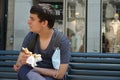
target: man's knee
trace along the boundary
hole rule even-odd
[[[31,71],[27,73],[27,76],[29,80],[46,80],[44,77],[37,72],[33,70],[31,70]]]

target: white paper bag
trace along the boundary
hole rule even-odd
[[[32,55],[29,57],[28,58],[26,61],[26,63],[32,65],[30,66],[34,67],[38,65],[36,64],[38,61],[42,61],[42,59],[40,55],[36,55],[38,56],[36,57]]]

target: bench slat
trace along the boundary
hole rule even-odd
[[[0,72],[15,72],[13,68],[14,67],[0,67]]]
[[[72,69],[89,69],[93,70],[91,69],[96,70],[120,70],[120,64],[101,64],[97,63],[99,64],[91,63],[78,63],[80,64],[76,63],[71,63],[69,64]]]
[[[67,77],[70,77],[66,79],[68,80],[120,80],[120,77],[116,77],[104,76],[90,76],[78,75],[67,75]]]
[[[13,73],[9,72],[11,73],[7,72],[0,72],[0,78],[6,78],[13,79],[17,79],[17,73]]]
[[[12,50],[0,50],[0,55],[18,55],[20,51]]]
[[[103,58],[120,58],[120,54],[110,53],[84,53],[75,52],[71,53],[71,56],[74,57],[92,57],[95,58],[93,57],[98,58],[96,57]]]
[[[3,61],[1,62],[0,60],[0,64],[1,68],[2,66],[6,67],[10,66],[13,67],[13,65],[17,62],[13,61],[15,62],[11,61]]]
[[[16,56],[11,55],[7,55],[5,56],[0,56],[0,60],[12,60],[16,61],[18,57],[18,55]]]
[[[68,74],[72,75],[70,74],[77,75],[90,75],[93,76],[91,75],[98,76],[118,76],[119,78],[120,74],[120,71],[112,71],[98,70],[79,70],[71,69],[68,71]]]
[[[120,64],[120,59],[116,58],[82,58],[76,57],[72,57],[71,60],[71,62],[82,63],[105,63],[116,64]]]

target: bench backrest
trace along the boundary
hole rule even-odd
[[[120,54],[110,53],[79,53],[75,52],[77,53],[72,53],[71,56],[71,60],[69,66],[67,77],[67,80],[120,80]]]
[[[17,80],[17,73],[13,70],[13,66],[15,63],[17,59],[19,52],[20,51],[7,50],[9,51],[0,51],[0,79],[8,79]]]

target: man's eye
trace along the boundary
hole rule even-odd
[[[33,17],[31,20],[34,21]]]

